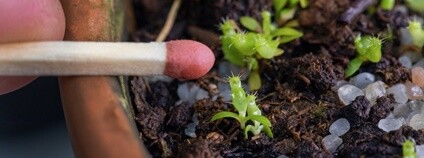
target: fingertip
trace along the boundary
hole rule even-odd
[[[30,0],[32,1],[24,0],[8,0],[4,1],[0,1],[0,18],[2,22],[0,26],[0,43],[11,42],[33,41],[44,40],[62,40],[64,35],[65,29],[65,20],[63,10],[59,0]]]
[[[62,7],[59,0],[0,0],[0,43],[34,41],[49,40],[63,40],[65,29],[65,19]],[[8,93],[18,89],[26,85],[35,79],[37,77],[6,77],[0,76],[0,95]]]
[[[0,76],[0,95],[2,95],[8,93],[9,93],[23,87],[31,82],[37,78],[35,77],[14,77],[4,76]]]

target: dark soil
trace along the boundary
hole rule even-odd
[[[398,130],[387,133],[376,127],[379,120],[386,117],[393,108],[393,96],[380,97],[374,106],[362,96],[358,97],[348,106],[343,106],[335,92],[331,90],[337,81],[344,79],[344,70],[348,62],[355,54],[353,40],[356,34],[384,35],[388,24],[397,35],[397,29],[405,26],[408,15],[396,10],[390,11],[377,10],[372,16],[362,11],[369,6],[375,6],[372,0],[311,0],[308,8],[300,10],[296,15],[300,24],[300,28],[304,33],[304,37],[282,46],[286,53],[268,62],[261,61],[261,76],[263,83],[262,88],[256,92],[258,98],[257,103],[265,116],[271,120],[274,135],[272,139],[263,134],[245,139],[237,121],[230,119],[223,119],[213,122],[209,121],[214,114],[220,111],[234,111],[231,105],[220,97],[214,99],[218,92],[217,85],[224,80],[217,76],[215,68],[204,77],[194,82],[209,92],[210,98],[199,100],[193,105],[183,102],[176,105],[178,98],[176,91],[178,85],[186,81],[175,80],[168,82],[160,81],[148,82],[142,77],[132,77],[130,81],[133,104],[135,108],[140,137],[153,157],[277,157],[284,154],[290,157],[401,157],[401,143],[408,138],[413,138],[417,144],[424,144],[424,133],[405,126]],[[260,19],[260,11],[272,9],[272,0],[184,0],[175,24],[167,40],[187,38],[201,41],[212,48],[218,60],[223,60],[220,46],[218,25],[225,18],[237,19],[246,15]],[[155,39],[166,19],[172,0],[133,0],[138,24],[138,31],[133,34],[133,41],[151,41]],[[386,84],[391,85],[410,80],[410,72],[395,59],[402,53],[398,39],[384,42],[384,58],[377,64],[366,64],[358,71],[365,71],[377,74]],[[352,128],[342,137],[343,143],[334,154],[323,148],[322,138],[329,134],[328,130],[331,123],[342,117],[347,118]],[[196,126],[196,138],[186,136],[183,131],[192,121],[195,116],[200,123]]]

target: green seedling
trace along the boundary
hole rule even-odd
[[[415,143],[412,141],[408,139],[409,140],[404,140],[406,141],[402,143],[402,150],[403,158],[417,158],[417,156],[415,148]]]
[[[268,118],[262,116],[261,111],[256,104],[256,96],[250,94],[246,94],[241,85],[240,77],[235,76],[229,78],[229,82],[232,94],[232,106],[236,109],[237,113],[225,111],[220,112],[216,114],[211,118],[210,122],[220,119],[230,117],[228,118],[233,118],[240,122],[240,128],[244,130],[245,137],[247,140],[249,131],[256,135],[258,135],[263,130],[268,137],[273,138],[273,135],[271,129],[271,124]],[[246,127],[246,123],[254,123],[247,125]]]
[[[292,41],[303,36],[303,33],[291,27],[286,27],[278,28],[272,24],[270,12],[264,11],[262,14],[262,21],[261,23],[252,17],[246,16],[240,18],[241,25],[249,31],[242,31],[234,20],[228,19],[223,22],[220,26],[220,29],[224,35],[221,36],[222,48],[225,59],[234,64],[239,66],[246,67],[251,71],[248,82],[250,90],[258,90],[261,86],[261,81],[259,73],[259,64],[258,60],[265,59],[271,59],[276,56],[283,54],[283,50],[279,48],[279,45],[285,43]]]
[[[297,9],[298,9],[298,4],[301,8],[305,8],[308,6],[309,0],[273,0],[273,6],[275,13],[276,22],[281,23],[279,22],[283,22],[283,23],[293,18]]]
[[[382,40],[377,37],[373,37],[368,35],[364,36],[358,35],[355,39],[354,44],[356,49],[357,55],[356,57],[349,62],[348,66],[345,71],[345,77],[349,77],[355,73],[359,69],[362,64],[363,63],[369,61],[375,63],[379,62],[381,60],[382,54],[381,50],[382,44]]]
[[[423,14],[424,12],[424,1],[422,0],[405,0],[408,7],[412,10],[419,13]]]
[[[422,23],[418,21],[414,20],[410,20],[412,21],[409,21],[408,30],[411,36],[413,44],[416,46],[420,48],[422,48],[424,44],[424,30],[422,28]]]
[[[395,4],[395,0],[381,0],[380,3],[380,5],[379,5],[381,9],[385,10],[389,10],[388,11],[393,9]]]

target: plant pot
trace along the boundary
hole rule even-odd
[[[126,97],[125,84],[123,87],[124,77],[100,76],[68,76],[66,77],[59,77],[63,108],[75,156],[78,157],[146,157],[148,156],[138,138],[138,133],[134,124],[132,114],[132,109],[127,101]],[[79,41],[113,41],[118,42],[124,39],[126,27],[126,15],[125,10],[129,3],[118,0],[62,0],[61,2],[65,12],[66,22],[66,31],[64,40]]]
[[[310,0],[310,6],[297,15],[300,22],[290,24],[301,26],[304,32],[304,37],[281,47],[286,50],[285,54],[271,61],[261,61],[262,68],[260,76],[263,80],[262,88],[257,92],[260,108],[273,124],[274,139],[262,134],[245,138],[237,122],[229,118],[210,123],[210,118],[217,112],[234,110],[228,100],[224,97],[219,98],[221,85],[226,83],[224,77],[218,75],[218,65],[203,78],[193,81],[182,81],[178,80],[153,82],[149,83],[141,77],[135,77],[128,82],[123,77],[60,77],[60,84],[64,109],[76,157],[143,157],[150,156],[139,140],[145,141],[147,147],[151,149],[153,156],[164,157],[176,156],[189,157],[212,157],[222,155],[229,157],[284,157],[288,155],[294,157],[327,157],[367,155],[372,156],[400,156],[402,149],[402,137],[412,137],[420,144],[424,144],[424,130],[415,130],[410,127],[403,127],[395,131],[385,132],[376,125],[387,116],[393,101],[389,96],[383,96],[371,109],[371,103],[365,101],[365,97],[357,97],[353,104],[346,105],[340,101],[337,91],[332,90],[335,86],[337,80],[345,80],[343,72],[347,63],[355,54],[353,43],[353,33],[372,33],[365,28],[378,26],[370,17],[378,18],[386,24],[401,27],[404,14],[402,8],[391,12],[377,9],[376,16],[370,16],[365,13],[356,13],[357,2],[366,2],[368,6],[371,0],[350,1],[346,0]],[[191,37],[204,43],[215,49],[217,59],[223,59],[216,27],[222,18],[238,19],[245,14],[260,20],[262,9],[272,9],[271,1],[213,0],[186,0],[182,7],[191,19],[177,21],[173,30],[168,39]],[[124,28],[121,24],[124,14],[117,0],[73,0],[67,1],[63,0],[67,21],[66,40],[120,41]],[[370,62],[362,71],[372,71],[388,84],[407,82],[411,75],[392,57],[398,57],[390,50],[385,50],[387,56],[374,68]],[[150,7],[162,2],[167,3],[166,7],[170,7],[171,1],[144,0],[144,9],[151,13],[160,13],[146,19],[145,23],[155,23],[132,35],[146,38],[136,38],[135,41],[152,41],[163,23],[167,11],[161,12],[165,7]],[[340,150],[327,149],[323,140],[330,135],[329,129],[332,123],[341,118],[347,118],[352,126],[347,133],[332,140],[339,142],[341,138],[345,144],[339,146]],[[193,103],[180,103],[177,93],[178,85],[186,83],[191,87],[196,85],[207,92],[207,98],[202,98]],[[348,18],[338,22],[339,15],[349,12],[353,6],[356,15],[349,14]],[[186,133],[185,128],[197,122],[194,128],[197,137]],[[404,53],[402,49],[413,50],[413,48],[399,48],[399,53]],[[134,117],[137,122],[140,132],[136,131]],[[195,112],[205,112],[195,115],[197,121],[192,117]],[[391,46],[398,47],[395,42],[387,43]],[[387,18],[386,15],[395,15],[400,17]],[[132,107],[136,107],[136,117],[132,111]],[[217,147],[226,151],[217,151]],[[132,91],[130,100],[128,92]],[[148,100],[154,97],[158,100]]]
[[[190,81],[157,81],[149,82],[138,76],[130,81],[138,126],[144,143],[154,157],[171,157],[175,156],[190,157],[211,157],[219,155],[226,157],[360,157],[400,157],[402,153],[402,143],[409,138],[415,139],[418,146],[424,144],[424,133],[422,129],[415,129],[406,125],[389,133],[380,128],[380,123],[391,119],[389,113],[393,112],[393,100],[388,93],[380,97],[374,106],[365,96],[356,98],[351,104],[342,103],[338,93],[339,88],[351,79],[343,76],[349,61],[356,55],[354,40],[357,35],[377,35],[381,33],[380,39],[387,31],[393,31],[394,39],[383,43],[383,58],[379,63],[366,62],[359,72],[373,73],[373,81],[384,80],[386,88],[398,83],[410,83],[411,78],[410,71],[401,65],[396,59],[408,51],[414,51],[414,47],[399,44],[402,37],[398,36],[401,28],[405,28],[407,17],[416,13],[405,11],[404,1],[396,1],[396,8],[390,11],[384,10],[372,0],[317,0],[309,1],[309,6],[294,14],[298,21],[290,22],[304,33],[303,38],[281,45],[285,53],[270,60],[260,60],[261,70],[262,88],[256,92],[258,99],[257,103],[265,116],[271,120],[274,138],[269,138],[264,134],[255,135],[249,134],[247,140],[237,120],[229,118],[209,122],[213,115],[221,111],[236,112],[228,98],[219,98],[220,93],[225,93],[225,77],[246,73],[241,71],[220,75],[222,66],[232,67],[235,65],[221,64],[224,60],[219,42],[219,36],[222,32],[217,28],[223,19],[230,18],[236,21],[243,16],[251,16],[261,22],[261,11],[267,9],[272,10],[271,0],[258,1],[248,0],[185,0],[172,34],[167,39],[175,39],[189,37],[209,44],[216,54],[217,63],[210,73],[198,80]],[[158,21],[164,21],[164,10],[170,6],[171,0],[138,0],[139,8],[148,9],[147,13],[141,14],[143,18],[157,23],[140,27],[136,35],[140,41],[153,40],[161,26]],[[186,88],[199,92],[199,86],[208,97],[193,102],[181,99],[184,95],[177,96],[179,85],[189,84]],[[331,125],[340,119],[348,120],[350,124],[348,131],[341,134],[330,130]],[[370,86],[377,89],[379,82]],[[250,30],[238,25],[242,31]],[[424,105],[419,100],[416,105]],[[415,55],[420,56],[419,50]]]

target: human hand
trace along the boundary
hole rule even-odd
[[[65,19],[61,4],[60,4],[59,0],[0,0],[0,43],[20,42],[29,41],[54,40],[62,40],[65,32]],[[37,77],[26,77],[4,76],[0,76],[0,95],[5,94],[18,89],[26,85],[35,79]]]

